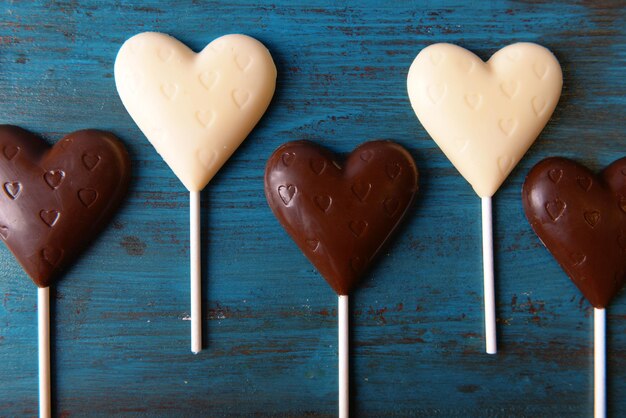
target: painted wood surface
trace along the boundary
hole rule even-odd
[[[559,2],[367,1],[348,3],[299,1],[88,1],[7,1],[0,3],[0,123],[18,124],[56,141],[65,133],[88,127],[111,130],[128,144],[134,166],[130,193],[118,215],[52,292],[54,412],[59,416],[335,416],[337,405],[337,298],[282,230],[266,205],[263,190],[264,161],[279,144],[296,139],[311,139],[342,153],[369,139],[393,139],[411,150],[421,171],[421,194],[406,223],[352,300],[352,403],[355,416],[590,416],[592,412],[592,310],[532,232],[522,213],[520,190],[525,174],[540,159],[553,155],[572,157],[598,170],[626,153],[623,109],[626,105],[626,4],[622,1]],[[127,37],[148,29],[170,33],[197,51],[218,35],[241,31],[266,43],[279,69],[278,89],[269,110],[250,137],[202,193],[205,351],[196,356],[189,353],[188,195],[128,116],[116,93],[112,71],[116,52]],[[518,41],[539,42],[552,50],[563,65],[564,91],[552,121],[494,198],[499,355],[484,355],[480,236],[480,201],[420,126],[410,106],[405,85],[408,67],[419,50],[432,42],[456,42],[486,59],[501,46]],[[0,250],[0,416],[30,416],[37,412],[36,290],[4,246]],[[610,308],[608,318],[609,409],[613,416],[626,416],[626,295],[622,293]]]

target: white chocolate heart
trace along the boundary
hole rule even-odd
[[[426,130],[461,174],[481,197],[489,197],[494,194],[543,129],[556,107],[562,88],[562,73],[559,63],[552,53],[544,47],[531,43],[516,43],[497,51],[486,63],[472,53],[458,46],[450,44],[434,44],[423,49],[416,57],[410,68],[407,81],[408,93],[413,108],[418,118]]]
[[[115,81],[121,100],[134,121],[189,191],[199,191],[204,187],[249,134],[265,112],[274,94],[277,72],[270,53],[259,41],[244,35],[231,34],[217,38],[197,54],[176,39],[164,34],[148,32],[136,35],[125,42],[118,53],[115,64]]]

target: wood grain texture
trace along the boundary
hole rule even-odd
[[[366,1],[337,5],[332,1],[229,1],[225,2],[125,1],[5,1],[0,6],[0,123],[16,124],[57,141],[63,134],[82,128],[109,129],[127,143],[135,167],[129,197],[109,227],[55,288],[52,306],[54,407],[57,416],[335,416],[337,404],[336,296],[280,228],[263,196],[263,164],[275,148],[288,140],[309,139],[344,153],[369,139],[395,139],[413,153],[421,172],[421,193],[409,218],[360,290],[352,296],[352,407],[357,417],[410,416],[590,416],[592,412],[592,310],[538,240],[523,216],[520,192],[525,173],[542,158],[561,154],[598,170],[625,154],[624,108],[626,104],[626,8],[623,1],[558,2]],[[197,50],[221,34],[239,32],[254,36],[269,47],[279,71],[277,94],[260,124],[202,194],[205,350],[195,357],[189,353],[188,194],[132,122],[116,94],[112,71],[115,56],[124,39],[147,29],[169,33]],[[432,42],[452,42],[472,50],[485,59],[502,46],[517,41],[539,42],[553,51],[564,68],[564,91],[551,122],[494,198],[495,240],[499,355],[483,355],[482,272],[480,238],[480,202],[418,123],[406,95],[406,73],[417,52]],[[0,417],[33,415],[37,412],[36,290],[4,246],[0,251]],[[626,411],[626,295],[622,292],[608,310],[608,410],[617,417]]]

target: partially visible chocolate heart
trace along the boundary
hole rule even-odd
[[[284,144],[275,151],[268,161],[265,174],[265,192],[270,207],[277,218],[305,255],[339,295],[347,295],[354,289],[374,258],[399,224],[413,201],[418,189],[418,172],[412,156],[399,145],[389,141],[373,141],[361,145],[350,154],[343,168],[331,152],[308,141],[295,141]]]
[[[0,193],[0,236],[38,287],[48,287],[61,270],[74,260],[95,237],[119,205],[128,188],[130,176],[130,159],[122,143],[110,133],[96,130],[81,130],[68,135],[52,147],[30,132],[14,126],[0,125],[0,184],[4,185]]]
[[[553,157],[541,161],[529,173],[523,186],[522,195],[524,211],[534,231],[589,302],[596,308],[604,308],[626,282],[626,157],[616,161],[604,170],[598,177],[585,167],[568,159]]]

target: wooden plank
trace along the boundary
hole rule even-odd
[[[218,2],[108,1],[3,2],[0,6],[0,122],[17,124],[56,140],[65,133],[88,127],[112,130],[126,142],[135,165],[130,195],[111,225],[57,285],[52,302],[54,412],[63,416],[335,416],[336,406],[336,297],[280,227],[267,206],[263,192],[264,161],[278,145],[290,140],[311,139],[343,153],[368,140],[384,138],[398,141],[414,154],[422,175],[421,195],[407,222],[352,300],[352,392],[354,416],[590,416],[592,412],[592,311],[529,228],[521,209],[520,190],[525,174],[540,159],[553,155],[572,157],[597,170],[625,154],[624,109],[626,105],[626,14],[623,2],[362,1],[339,5],[331,1]],[[278,90],[271,107],[255,131],[203,193],[203,247],[206,350],[197,356],[189,354],[187,194],[134,124],[117,97],[112,73],[116,51],[127,37],[147,29],[169,33],[198,50],[215,37],[230,32],[248,33],[268,45],[279,70]],[[502,46],[517,41],[539,42],[554,51],[564,69],[564,91],[552,121],[494,198],[499,346],[498,356],[484,355],[480,239],[480,201],[422,129],[410,106],[406,92],[406,73],[418,50],[433,42],[455,42],[486,58]],[[0,416],[35,415],[37,408],[36,291],[6,249],[0,249]],[[610,308],[608,318],[609,412],[616,417],[626,412],[626,317],[626,300],[623,292]]]

